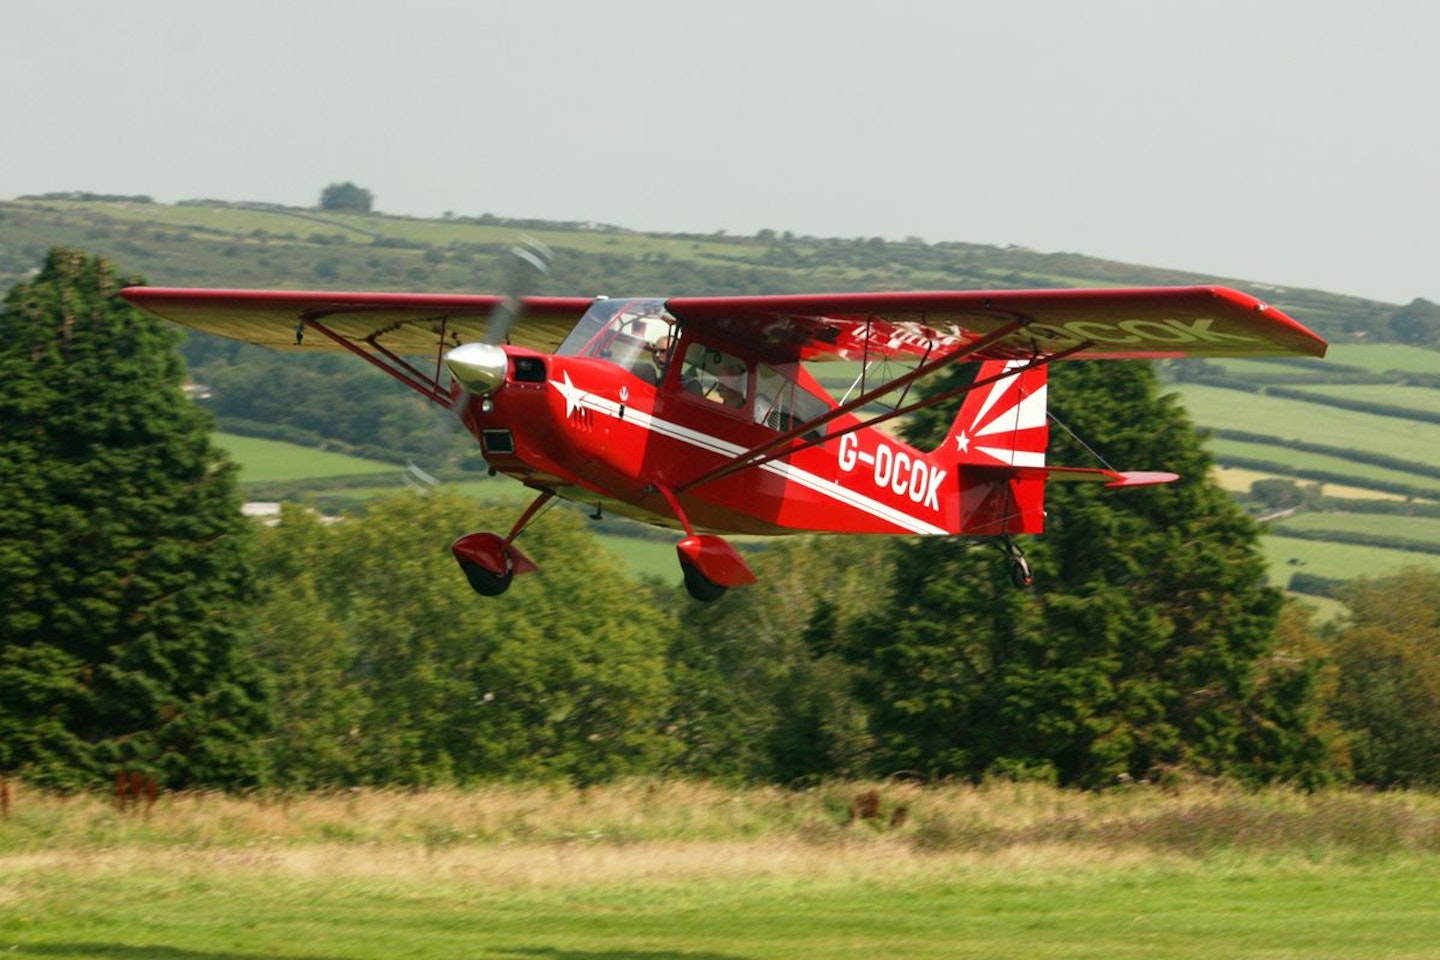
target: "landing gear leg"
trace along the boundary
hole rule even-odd
[[[1010,575],[1012,582],[1016,588],[1024,589],[1033,585],[1033,573],[1022,548],[1009,536],[1005,536],[998,546],[1008,562]]]

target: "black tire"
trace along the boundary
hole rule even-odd
[[[719,599],[727,592],[728,588],[714,582],[704,575],[698,568],[691,564],[682,562],[681,565],[684,576],[685,587],[692,598],[698,601],[708,603]]]
[[[1010,571],[1012,582],[1016,588],[1023,589],[1033,586],[1033,574],[1027,560],[1022,556],[1017,556],[1011,559]]]
[[[492,597],[501,595],[507,591],[513,578],[513,570],[506,572],[503,576],[497,575],[486,569],[479,564],[472,561],[459,561],[461,566],[472,589],[480,595]]]

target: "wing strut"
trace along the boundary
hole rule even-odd
[[[905,375],[878,386],[816,418],[794,427],[774,438],[739,455],[730,462],[675,487],[675,493],[682,493],[702,484],[710,482],[836,438],[855,429],[911,412],[974,388],[976,383],[934,399],[928,399],[888,413],[856,426],[792,448],[787,446],[790,442],[819,427],[851,412],[898,388],[904,387],[945,367],[982,351],[1022,329],[1031,322],[1028,318],[1018,318],[955,352],[919,366]],[[1077,347],[1035,362],[1043,362],[1073,353]]]
[[[440,388],[438,373],[433,377],[427,375],[377,342],[373,335],[364,340],[374,353],[365,350],[353,342],[329,329],[320,318],[306,316],[302,321],[304,328],[315,330],[338,345],[410,388],[436,403],[447,408],[454,403],[449,393]]]

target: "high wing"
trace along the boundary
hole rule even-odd
[[[1219,286],[992,291],[905,292],[723,297],[676,297],[665,301],[666,310],[687,329],[731,342],[747,352],[771,361],[907,358],[921,362],[916,374],[925,375],[955,360],[1127,359],[1223,356],[1325,355],[1327,343],[1282,312],[1245,293]],[[273,348],[350,351],[444,406],[452,401],[440,374],[444,353],[454,346],[484,340],[491,315],[506,299],[493,295],[280,291],[131,287],[120,292],[127,301],[158,316],[196,330]],[[509,329],[507,343],[554,354],[594,301],[579,297],[527,297],[519,299],[522,320]],[[429,357],[434,367],[423,370],[415,357]]]
[[[975,360],[1038,358],[1064,353],[1067,359],[1129,359],[1222,356],[1325,355],[1327,343],[1284,313],[1247,294],[1221,286],[1194,287],[872,293],[809,295],[674,298],[665,302],[669,312],[685,326],[753,347],[774,359],[851,360],[904,356],[931,361],[964,350]],[[995,338],[974,350],[968,350],[986,338]]]
[[[123,298],[141,309],[189,328],[263,346],[292,349],[299,343],[307,349],[383,351],[396,356],[432,356],[440,349],[484,339],[489,315],[505,298],[492,295],[466,295],[193,289],[133,287],[120,291]],[[592,302],[588,297],[530,297],[520,299],[523,320],[510,330],[509,342],[543,352],[554,353]]]

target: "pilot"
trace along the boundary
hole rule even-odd
[[[748,372],[742,362],[727,356],[716,374],[717,378],[716,391],[721,403],[725,406],[738,409],[745,406]]]
[[[661,338],[649,347],[650,354],[655,368],[655,375],[651,382],[658,383],[663,379],[673,347],[673,337],[666,336]]]

